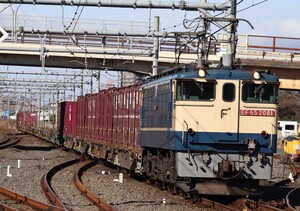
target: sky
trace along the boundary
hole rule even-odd
[[[300,14],[299,16],[300,0],[237,0],[237,2],[241,2],[238,6],[237,11],[238,9],[237,17],[250,21],[254,28],[252,30],[246,22],[240,22],[238,32],[240,34],[251,34],[277,36],[300,37]],[[164,10],[134,9],[99,7],[84,7],[80,16],[80,20],[86,19],[103,20],[126,21],[126,22],[135,21],[143,21],[147,27],[147,22],[153,22],[153,16],[159,16],[162,24],[162,28],[166,28],[170,31],[177,31],[184,17],[193,18],[198,17],[198,12],[187,12],[176,10]],[[21,5],[18,11],[18,15],[25,17],[41,16],[56,17],[57,22],[63,22],[62,17],[65,19],[64,24],[69,25],[70,21],[66,18],[73,18],[77,9],[77,17],[80,12],[82,7],[78,8],[75,6],[72,7],[68,6],[52,6],[30,5]],[[1,10],[8,5],[0,4],[0,15],[12,15],[12,9],[8,8],[3,11]],[[11,25],[11,19],[1,18],[0,21],[0,26],[7,25]],[[227,0],[208,0],[208,3],[223,3]],[[186,2],[198,2],[201,0],[190,0]],[[13,5],[15,11],[18,5]],[[30,25],[27,21],[26,26]],[[165,0],[169,2],[171,0]]]
[[[78,27],[89,27],[89,29],[100,29],[104,19],[110,29],[126,30],[128,26],[131,22],[139,22],[144,26],[140,29],[146,31],[153,22],[155,16],[160,16],[161,28],[169,32],[178,31],[182,30],[182,23],[184,18],[191,19],[195,18],[199,16],[199,12],[187,12],[178,10],[136,9],[131,8],[127,9],[123,8],[91,7],[63,6],[17,5],[0,4],[0,26],[5,27],[12,27],[12,14],[17,12],[19,18],[18,24],[33,28],[44,28],[47,18],[48,22],[47,27],[52,27],[54,29],[63,29],[63,25],[73,27],[75,21],[72,22],[72,18],[79,19]],[[237,18],[248,20],[254,27],[252,30],[246,22],[240,21],[238,29],[238,34],[248,34],[274,36],[293,37],[300,38],[300,16],[299,12],[300,4],[300,0],[237,0],[239,3],[237,9]],[[227,2],[227,0],[208,0],[208,3],[222,3]],[[200,0],[187,0],[187,2],[200,2]],[[0,66],[0,71],[8,68]],[[108,74],[105,79],[113,79]],[[15,67],[9,67],[9,69],[15,70]],[[165,0],[169,2],[172,0]],[[51,26],[49,24],[51,19]],[[219,12],[213,13],[218,14]]]

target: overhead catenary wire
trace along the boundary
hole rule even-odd
[[[253,4],[247,7],[237,11],[238,12],[244,11],[251,8],[259,5],[263,3],[269,1],[267,0],[263,0],[259,2],[254,4],[252,3]]]
[[[77,12],[74,16],[74,17],[76,20],[76,22],[72,22],[76,24],[75,25],[73,29],[75,29],[75,27],[79,20],[80,16],[79,14],[79,17],[77,19],[75,18],[77,14]],[[92,57],[90,54],[89,57],[90,58],[92,59]],[[78,11],[79,6],[78,6],[76,11]],[[151,13],[151,9],[150,7],[150,11]],[[239,3],[242,2],[241,0]],[[193,29],[195,30],[198,28]],[[66,46],[67,48],[69,47],[67,46]],[[81,48],[83,47],[81,46],[80,46]],[[81,12],[83,9],[82,7],[82,9]],[[70,26],[72,25],[71,23]],[[87,48],[86,51],[87,53]],[[81,2],[80,0],[79,2]],[[224,2],[223,4],[225,4]]]
[[[7,9],[12,6],[12,3],[9,4],[9,5],[3,8],[0,12],[1,13],[5,11]]]

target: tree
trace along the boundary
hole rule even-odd
[[[300,93],[297,91],[290,91],[280,90],[279,95],[279,120],[292,121],[296,121],[300,122],[300,115],[299,111],[300,107]]]

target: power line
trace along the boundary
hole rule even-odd
[[[252,3],[253,4],[249,6],[237,11],[238,12],[244,11],[251,8],[261,4],[268,1],[269,0],[261,0],[263,1],[254,4]]]
[[[3,8],[0,12],[1,13],[7,9],[8,8],[12,6],[12,3],[10,3],[7,7]]]

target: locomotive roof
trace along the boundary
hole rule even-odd
[[[252,77],[253,72],[249,71],[241,70],[228,69],[224,70],[216,69],[212,69],[210,70],[206,70],[207,74],[205,78],[205,79],[212,80],[253,80],[253,75]],[[170,80],[175,79],[184,79],[199,78],[198,74],[196,70],[197,69],[182,69],[175,73],[168,75],[165,72],[162,77],[158,76],[157,76],[151,79],[150,80],[147,84],[148,85]],[[277,76],[261,71],[262,77],[261,81],[275,82],[279,82],[279,80]]]

